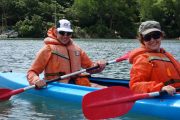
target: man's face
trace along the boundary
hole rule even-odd
[[[57,31],[57,38],[61,43],[65,45],[69,43],[70,39],[72,36],[72,32],[59,31],[58,33]]]

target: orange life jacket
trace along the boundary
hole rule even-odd
[[[93,66],[93,63],[87,55],[78,45],[74,44],[72,40],[70,42],[68,45],[64,45],[59,42],[56,38],[56,33],[54,32],[54,28],[51,28],[48,32],[48,37],[44,39],[44,42],[45,44],[37,54],[35,59],[32,64],[31,68],[29,69],[27,74],[27,78],[30,84],[34,84],[34,82],[40,79],[39,76],[40,73],[44,72],[44,78],[45,80],[49,80],[54,79],[62,75],[71,73],[79,70],[82,68],[88,68]],[[68,83],[70,79],[71,78],[69,78],[60,81],[63,82]]]
[[[129,61],[133,64],[130,73],[130,87],[134,92],[139,93],[152,92],[156,91],[160,91],[163,86],[167,85],[171,85],[175,87],[180,87],[180,63],[176,60],[174,58],[171,54],[167,52],[163,49],[160,50],[160,52],[152,52],[147,50],[143,47],[142,47],[132,51],[130,55]]]

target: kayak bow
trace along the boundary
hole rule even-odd
[[[21,93],[27,90],[32,89],[36,87],[35,85],[30,85],[32,86],[29,86],[22,88],[14,90],[12,90],[5,88],[1,88],[0,91],[1,95],[0,93],[0,101],[4,101],[9,100],[11,96]],[[47,84],[57,81],[73,76],[78,75],[78,74],[93,70],[98,68],[100,66],[95,66],[90,68],[79,70],[81,71],[78,71],[68,74],[61,76],[60,77],[46,82],[46,84]],[[124,60],[127,60],[129,56],[129,52],[124,55],[114,60],[110,61],[109,60],[106,64],[108,65],[114,63],[120,62]]]

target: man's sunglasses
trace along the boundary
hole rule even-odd
[[[161,32],[157,31],[153,32],[147,34],[143,36],[143,40],[146,42],[150,41],[152,37],[154,40],[155,38],[155,40],[160,38],[162,34]]]
[[[59,31],[59,34],[64,36],[66,34],[68,36],[72,35],[72,32]]]

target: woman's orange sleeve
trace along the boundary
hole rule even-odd
[[[163,83],[159,83],[155,80],[151,81],[151,76],[152,64],[150,63],[149,62],[147,58],[146,58],[147,56],[140,55],[133,60],[133,64],[130,72],[130,83],[129,85],[131,90],[132,90],[136,93],[144,93],[157,91],[161,90],[161,89],[163,85]]]

